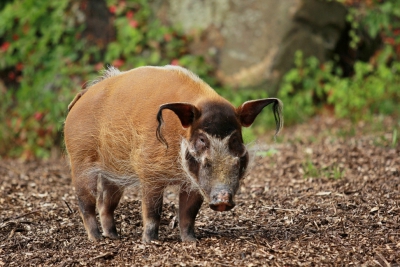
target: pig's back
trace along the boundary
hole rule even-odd
[[[175,134],[167,136],[169,145],[168,151],[156,138],[157,121],[155,117],[161,104],[175,102],[183,102],[195,104],[205,98],[220,98],[210,87],[194,75],[184,69],[175,67],[143,67],[124,72],[118,73],[114,76],[106,78],[91,86],[72,107],[65,122],[65,140],[70,159],[85,168],[93,163],[117,173],[134,172],[139,176],[153,175],[149,173],[150,165],[156,176],[163,172],[176,172],[179,168],[176,163],[178,155],[180,140],[186,133],[176,115],[171,111],[167,110],[163,112],[165,124],[163,131]],[[170,167],[176,165],[176,169]]]

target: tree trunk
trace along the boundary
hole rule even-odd
[[[106,49],[108,43],[115,40],[116,34],[115,29],[112,22],[113,18],[112,14],[110,13],[105,0],[85,0],[82,4],[83,10],[85,14],[86,18],[86,28],[83,33],[83,38],[86,38],[89,44],[95,45],[103,51]]]

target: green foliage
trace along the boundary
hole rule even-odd
[[[328,103],[332,104],[335,108],[335,114],[341,117],[349,117],[358,120],[362,118],[370,118],[374,114],[393,114],[399,112],[398,103],[400,99],[400,90],[397,89],[400,82],[400,62],[396,61],[389,65],[387,63],[391,54],[391,47],[387,46],[385,50],[379,55],[376,66],[370,63],[358,62],[355,65],[355,75],[348,79],[340,79],[336,78],[326,89],[328,96]]]
[[[398,87],[400,80],[400,0],[389,0],[382,2],[373,2],[368,6],[349,8],[347,19],[351,26],[349,34],[351,38],[350,46],[355,50],[360,42],[360,28],[366,29],[370,36],[374,38],[379,34],[385,43],[378,53],[368,62],[357,61],[354,65],[354,74],[350,77],[342,77],[341,70],[334,61],[321,63],[315,58],[304,59],[300,50],[295,55],[295,67],[284,76],[278,96],[282,99],[285,105],[285,123],[296,123],[322,112],[332,113],[338,117],[351,119],[355,121],[362,119],[368,120],[375,114],[381,114],[400,115],[400,109],[397,104],[400,100],[400,91]]]
[[[313,163],[311,159],[307,159],[306,161],[302,163],[302,169],[303,167],[305,177],[316,178],[320,176],[319,168],[316,167]]]
[[[310,158],[307,158],[302,164],[302,168],[304,172],[304,177],[307,178],[325,178],[337,180],[343,178],[345,171],[340,167],[334,164],[334,165],[322,167],[318,167],[314,164]]]
[[[400,37],[399,33],[400,27],[400,0],[387,0],[385,1],[371,1],[369,4],[365,3],[357,8],[349,8],[346,19],[349,24],[350,22],[351,28],[349,34],[351,38],[351,42],[350,44],[352,48],[356,48],[360,42],[359,32],[361,27],[367,30],[369,35],[374,38],[381,34],[387,42],[391,44],[398,43],[400,42]]]
[[[327,177],[336,180],[343,178],[345,171],[343,170],[341,170],[341,168],[337,166],[332,166],[334,167],[328,168],[328,171],[326,173]]]
[[[346,17],[346,20],[351,26],[349,33],[350,40],[350,47],[354,49],[358,47],[357,46],[360,41],[360,37],[357,33],[357,32],[359,28],[359,23],[356,18],[357,12],[357,10],[353,9],[349,9],[348,13]]]
[[[262,157],[271,157],[276,154],[278,153],[278,149],[277,151],[275,148],[271,148],[267,150],[261,150],[256,152],[256,155]]]
[[[391,145],[394,149],[397,146],[398,142],[398,132],[396,128],[394,128],[393,131],[392,136],[392,140]]]
[[[320,106],[316,105],[315,101],[324,97],[325,92],[324,85],[325,81],[331,79],[332,64],[326,64],[323,69],[316,58],[309,58],[305,60],[303,58],[302,51],[297,51],[295,55],[295,68],[289,71],[284,77],[278,96],[283,101],[284,105],[285,122],[290,124],[291,123],[299,122],[303,121],[316,113]]]
[[[20,156],[23,152],[26,157],[34,155],[40,157],[48,156],[49,147],[52,147],[62,125],[62,119],[66,109],[65,104],[71,96],[70,88],[72,79],[83,76],[87,71],[84,66],[88,66],[87,61],[88,56],[80,56],[84,47],[83,41],[76,39],[76,14],[65,16],[67,12],[72,12],[78,3],[71,4],[68,0],[52,1],[14,1],[7,4],[0,13],[0,36],[3,41],[0,57],[0,72],[13,82],[14,86],[7,91],[2,92],[0,103],[2,110],[0,118],[3,122],[1,125],[0,154],[7,154],[11,156]]]
[[[381,31],[388,38],[394,38],[395,40],[391,40],[388,42],[393,42],[400,43],[400,35],[394,31],[400,31],[400,0],[388,0],[377,3],[370,8],[366,10],[366,14],[362,19],[363,23],[368,30],[370,35],[375,38]]]
[[[333,108],[335,116],[343,118],[349,118],[355,121],[362,119],[370,119],[375,114],[395,114],[400,115],[400,111],[397,104],[400,100],[400,90],[397,89],[400,82],[400,62],[394,61],[389,64],[390,59],[393,57],[393,51],[391,46],[386,46],[378,57],[375,65],[365,62],[359,61],[355,63],[355,73],[352,77],[342,78],[338,69],[334,70],[334,65],[331,61],[321,65],[316,58],[303,59],[301,51],[297,52],[295,61],[296,67],[290,71],[285,75],[284,80],[278,95],[285,104],[285,121],[291,123],[302,121],[309,117],[318,113],[323,109],[329,109]]]
[[[82,38],[85,27],[84,15],[80,1],[76,0],[43,1],[23,0],[14,0],[6,3],[0,11],[0,76],[8,88],[3,87],[0,81],[0,155],[25,158],[40,157],[50,157],[51,147],[62,145],[62,130],[68,104],[86,81],[94,79],[105,65],[111,64],[124,70],[145,65],[155,65],[178,64],[187,67],[202,76],[206,76],[211,68],[199,57],[188,54],[189,39],[177,30],[164,26],[155,18],[147,1],[141,0],[120,1],[116,0],[107,0],[109,10],[113,15],[117,38],[102,51]]]

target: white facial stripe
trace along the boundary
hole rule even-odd
[[[202,162],[206,158],[210,161],[212,168],[212,175],[215,180],[214,182],[225,184],[233,184],[237,183],[238,176],[239,172],[239,166],[236,165],[240,157],[233,155],[229,149],[229,141],[231,137],[235,132],[232,132],[231,134],[222,139],[212,136],[206,133],[204,133],[210,141],[209,154],[202,154]]]
[[[231,186],[233,190],[237,190],[239,184],[240,162],[240,158],[232,153],[229,148],[229,140],[235,132],[234,132],[222,139],[213,136],[202,131],[209,141],[209,148],[199,155],[200,152],[195,150],[194,145],[190,143],[187,139],[182,139],[180,155],[182,168],[187,175],[190,184],[192,189],[197,189],[203,196],[207,203],[209,201],[209,197],[204,190],[208,190],[205,188],[211,188],[215,185],[220,184]],[[187,152],[199,162],[200,166],[198,177],[194,174],[190,172],[188,163],[186,157]],[[206,162],[210,163],[209,167],[205,166]],[[247,151],[245,148],[245,154]]]
[[[186,153],[188,150],[190,154],[193,154],[194,152],[189,143],[186,139],[183,138],[181,142],[180,159],[181,166],[182,170],[186,173],[187,178],[189,179],[188,184],[189,185],[191,190],[198,190],[201,194],[206,202],[210,204],[210,200],[209,197],[204,191],[200,185],[197,180],[190,171],[187,162],[186,157]]]
[[[207,137],[210,142],[210,147],[211,157],[218,157],[222,156],[227,157],[236,157],[230,152],[229,147],[229,141],[231,137],[236,131],[236,130],[231,133],[231,134],[227,136],[223,139],[222,140],[207,133],[203,132]]]

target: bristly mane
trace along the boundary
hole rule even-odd
[[[121,71],[120,71],[116,68],[112,66],[108,66],[107,68],[101,71],[100,72],[101,76],[100,76],[96,79],[85,84],[84,89],[79,92],[74,98],[68,106],[68,111],[70,111],[75,104],[87,91],[90,87],[110,77],[116,76],[122,73]]]
[[[199,76],[187,69],[180,66],[172,65],[165,65],[165,66],[161,68],[166,68],[164,69],[175,71],[183,75],[185,75],[194,81],[198,83],[204,83],[204,82]]]
[[[116,67],[109,65],[104,70],[100,71],[100,76],[93,80],[86,83],[83,90],[79,92],[68,106],[68,110],[71,110],[75,103],[86,93],[89,88],[98,83],[108,78],[120,75],[123,72],[117,69]],[[160,68],[162,69],[174,71],[178,73],[187,77],[197,83],[201,84],[205,83],[197,75],[190,71],[180,66],[166,65],[167,66],[159,67],[154,67],[156,68]]]
[[[100,76],[94,80],[87,83],[85,87],[86,89],[110,77],[113,77],[123,73],[115,67],[110,65],[105,69],[101,71],[100,72]],[[181,74],[186,76],[196,82],[200,83],[204,83],[204,81],[197,76],[197,75],[185,68],[178,66],[170,65],[166,65],[162,67],[156,67],[154,68],[158,68],[175,71]]]
[[[86,88],[88,88],[108,78],[116,76],[122,73],[122,72],[113,66],[109,65],[104,70],[100,71],[100,73],[101,75],[94,80],[87,83]]]

